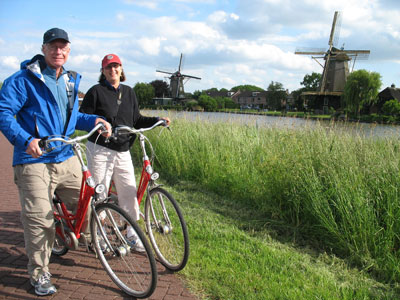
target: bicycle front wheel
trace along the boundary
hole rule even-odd
[[[157,274],[156,263],[150,246],[145,236],[137,224],[133,220],[124,210],[112,203],[103,203],[95,206],[95,212],[99,218],[101,225],[99,226],[94,215],[91,220],[92,243],[103,266],[115,284],[128,295],[138,298],[144,298],[148,297],[154,292],[157,282]],[[136,246],[142,242],[141,252]],[[134,240],[131,236],[135,236]]]
[[[179,207],[175,199],[167,191],[159,187],[157,187],[150,190],[145,202],[145,213],[146,227],[152,244],[159,261],[168,269],[172,271],[178,271],[183,269],[186,265],[189,255],[189,240],[187,227]]]

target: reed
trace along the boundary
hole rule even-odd
[[[295,241],[304,240],[315,247],[330,251],[366,270],[372,272],[377,279],[385,281],[400,281],[399,235],[400,231],[400,179],[399,175],[400,155],[400,142],[395,139],[373,139],[355,135],[356,127],[345,130],[335,129],[335,123],[298,129],[260,128],[255,125],[239,125],[232,122],[221,123],[187,120],[183,119],[173,120],[171,135],[164,131],[159,137],[156,131],[149,134],[157,155],[156,162],[157,170],[172,182],[189,181],[244,205],[264,217],[251,226],[258,227],[270,226],[276,230],[289,232]]]

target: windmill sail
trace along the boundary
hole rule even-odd
[[[318,92],[325,95],[331,93],[335,95],[343,92],[345,83],[349,72],[348,62],[353,60],[353,69],[356,59],[367,59],[370,53],[370,50],[348,50],[336,48],[339,37],[341,22],[341,12],[335,11],[328,43],[329,48],[327,50],[319,49],[314,49],[304,48],[296,49],[295,54],[304,55],[309,55],[323,67],[322,77]],[[324,59],[324,64],[320,63],[317,59]]]

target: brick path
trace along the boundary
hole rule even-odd
[[[30,284],[28,275],[26,270],[27,260],[25,253],[22,226],[19,219],[20,209],[17,190],[13,181],[12,156],[12,147],[1,133],[0,135],[0,226],[0,299],[43,299],[37,296]],[[59,291],[55,294],[44,299],[130,299],[127,295],[120,291],[118,287],[114,284],[103,269],[100,263],[92,253],[87,253],[82,247],[82,250],[70,251],[63,257],[52,257],[50,269],[53,276],[52,281]],[[158,284],[156,290],[149,299],[156,300],[194,300],[198,299],[187,290],[180,278],[165,269],[161,264],[157,263],[158,271]]]

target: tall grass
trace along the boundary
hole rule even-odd
[[[217,123],[179,119],[172,122],[172,134],[153,132],[149,135],[156,152],[157,170],[170,180],[189,180],[217,193],[231,198],[233,202],[240,202],[257,211],[265,217],[265,223],[253,226],[269,226],[278,230],[290,230],[294,238],[335,253],[365,270],[371,271],[378,279],[386,281],[400,281],[399,235],[400,231],[400,179],[399,175],[400,143],[394,139],[374,139],[361,137],[345,131],[334,130],[334,124],[327,129],[323,126],[297,129],[260,128],[253,126],[238,125],[233,122]]]

